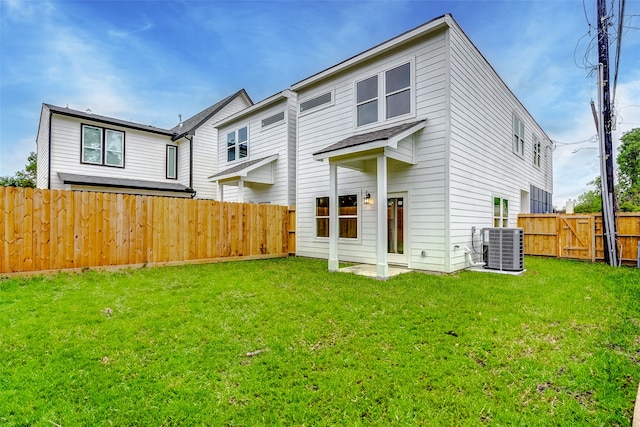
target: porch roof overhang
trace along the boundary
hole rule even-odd
[[[413,121],[415,122],[406,123],[391,127],[361,134],[353,135],[338,142],[328,146],[321,150],[313,153],[313,159],[320,161],[327,160],[330,162],[337,162],[346,167],[359,168],[354,162],[369,157],[375,157],[381,154],[386,156],[391,154],[388,149],[397,149],[400,141],[412,135],[422,129],[426,126],[426,120]],[[399,155],[397,160],[412,163]],[[397,156],[390,155],[389,157],[395,158]]]
[[[220,183],[230,184],[241,180],[246,182],[250,182],[266,184],[273,184],[273,173],[267,174],[268,175],[255,173],[257,169],[274,162],[278,159],[278,153],[270,156],[243,162],[221,172],[208,177],[209,180]]]
[[[179,183],[161,182],[109,177],[93,176],[58,172],[58,176],[62,180],[64,184],[100,187],[108,187],[130,189],[146,190],[170,192],[185,193],[196,193],[193,189]]]

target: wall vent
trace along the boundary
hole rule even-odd
[[[485,267],[489,269],[505,271],[524,271],[524,230],[521,228],[483,228]]]

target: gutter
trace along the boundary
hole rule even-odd
[[[47,189],[51,191],[51,176],[52,154],[52,119],[53,113],[49,107],[49,112],[48,135],[48,160],[47,183]],[[36,184],[37,182],[37,167],[36,169]]]

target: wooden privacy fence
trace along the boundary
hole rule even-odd
[[[232,257],[251,258],[288,256],[295,222],[290,226],[291,211],[287,206],[231,203],[214,201],[90,192],[83,192],[6,187],[0,187],[0,273],[6,273],[123,265],[163,264],[210,261]]]
[[[518,226],[524,228],[524,249],[526,255],[537,255],[588,260],[594,262],[604,260],[604,251],[602,233],[602,216],[598,214],[520,214],[518,218]],[[638,243],[640,239],[640,213],[618,213],[616,221],[618,248],[624,264],[637,265],[638,255]]]

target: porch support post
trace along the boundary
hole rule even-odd
[[[338,271],[338,240],[339,232],[338,209],[337,173],[337,164],[331,162],[329,166],[330,175],[329,184],[330,184],[329,197],[329,250],[328,271]]]
[[[388,278],[387,248],[388,241],[387,230],[387,158],[383,155],[377,157],[377,242],[377,278]]]
[[[238,202],[243,203],[244,203],[244,182],[242,178],[238,181]]]
[[[217,185],[218,191],[218,198],[220,202],[223,202],[224,200],[224,185],[220,182],[219,181]]]

